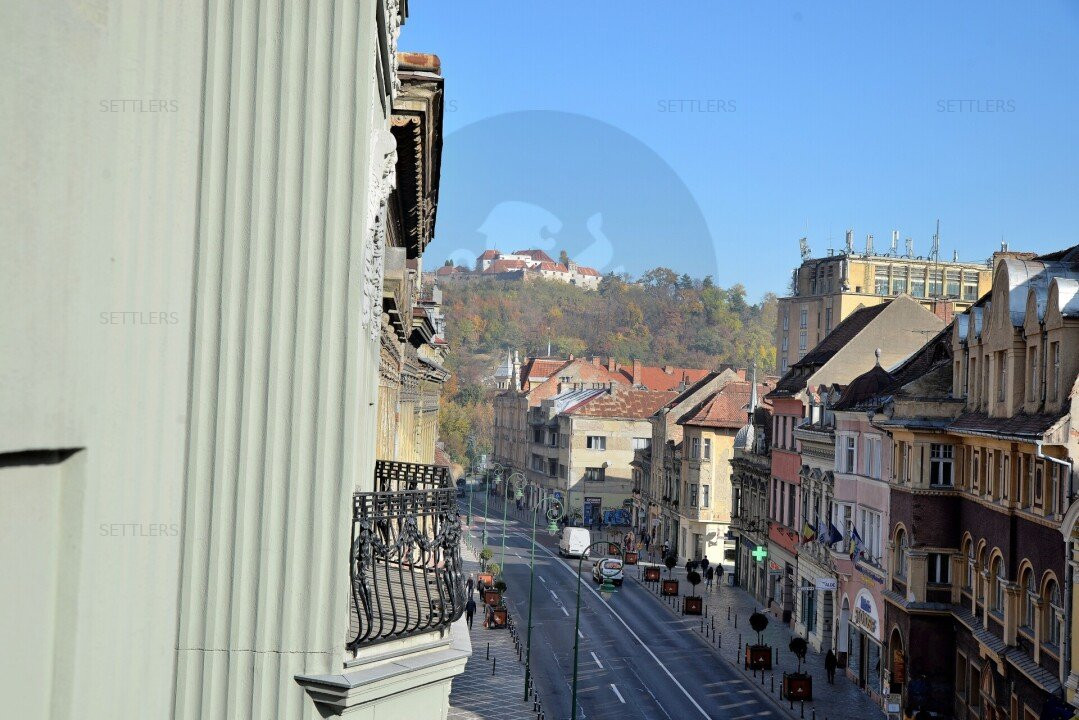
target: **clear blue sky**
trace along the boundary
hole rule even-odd
[[[770,290],[782,294],[798,256],[798,238],[807,234],[815,256],[842,245],[845,228],[854,228],[857,248],[873,232],[877,249],[887,248],[893,228],[914,239],[916,255],[927,253],[936,218],[942,223],[942,255],[985,260],[1005,237],[1011,248],[1045,251],[1079,243],[1079,4],[1073,1],[870,3],[595,0],[410,0],[410,17],[402,32],[401,49],[438,53],[446,80],[446,145],[436,238],[426,255],[428,268],[451,256],[463,262],[489,245],[509,250],[538,245],[580,256],[603,270],[622,269],[634,274],[660,264],[694,275],[713,274],[721,285],[743,282],[753,299]]]

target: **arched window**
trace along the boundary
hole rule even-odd
[[[1037,593],[1035,588],[1034,574],[1032,569],[1028,568],[1024,575],[1023,586],[1024,592],[1023,601],[1024,605],[1023,622],[1023,626],[1029,629],[1032,633],[1035,626],[1036,618]]]
[[[907,577],[907,554],[908,544],[905,531],[901,528],[896,531],[896,538],[894,550],[893,566],[895,569],[895,575],[902,578]]]
[[[1004,565],[1002,558],[997,557],[993,565],[993,576],[990,581],[993,583],[993,600],[992,609],[997,612],[1003,614],[1004,610],[1004,591],[1006,580]]]
[[[1059,586],[1055,580],[1050,580],[1046,586],[1045,601],[1045,634],[1044,639],[1047,644],[1060,647],[1061,631],[1060,617],[1062,612],[1062,607]]]

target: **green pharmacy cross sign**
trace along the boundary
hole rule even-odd
[[[761,563],[768,554],[766,548],[762,546],[757,546],[751,553],[758,563]]]

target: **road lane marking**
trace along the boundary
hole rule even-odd
[[[741,707],[747,705],[756,704],[757,700],[745,700],[747,701],[738,702],[719,706],[719,709],[725,710],[737,707]]]
[[[569,613],[568,612],[564,606],[560,606],[561,611],[563,612],[566,617],[569,617]]]
[[[611,688],[622,704],[626,704],[624,699],[618,690],[615,684],[610,684]]]
[[[577,632],[578,636],[582,639],[584,639],[584,636],[578,628]]]
[[[595,653],[596,652],[590,652],[595,662],[600,669],[603,669],[603,666]]]
[[[545,585],[547,582],[543,576],[541,575],[539,576],[538,576],[542,583],[543,582]]]
[[[555,600],[556,602],[560,602],[559,598],[553,590],[549,590],[550,593]]]
[[[632,664],[627,664],[626,667],[634,676],[638,681],[643,689],[649,694],[656,705],[669,720],[673,720],[648,686],[634,669]]]
[[[712,718],[675,677],[621,616],[607,603],[600,596],[590,585],[581,585],[594,595],[599,601],[638,643],[647,654],[654,660],[657,665],[679,689],[683,694],[702,716],[708,720],[712,720]],[[580,574],[544,546],[538,545],[542,550],[550,556],[569,573],[575,577],[580,577]]]

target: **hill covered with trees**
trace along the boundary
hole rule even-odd
[[[624,275],[605,275],[597,292],[553,281],[440,280],[450,348],[447,363],[454,376],[446,387],[439,433],[453,459],[466,464],[469,435],[475,435],[475,453],[490,452],[492,386],[489,380],[508,350],[518,350],[522,356],[547,353],[548,342],[554,355],[612,356],[624,363],[636,358],[647,364],[710,368],[729,362],[743,367],[753,363],[763,372],[772,372],[775,363],[774,332],[776,317],[776,298],[769,293],[759,304],[748,304],[741,284],[725,289],[714,284],[710,278],[696,279],[659,267],[634,280]]]

